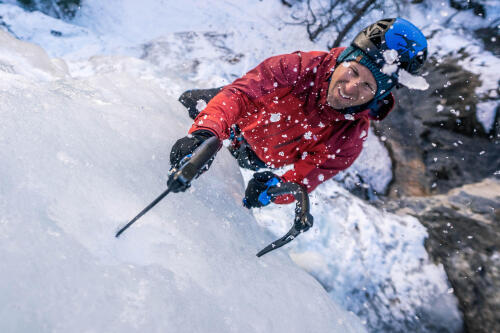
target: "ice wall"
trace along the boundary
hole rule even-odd
[[[13,39],[4,32],[0,32],[0,173],[0,332],[359,332],[364,330],[358,319],[335,304],[316,280],[295,265],[284,252],[259,259],[254,254],[273,238],[259,227],[249,212],[241,207],[242,179],[238,169],[227,152],[221,152],[211,169],[193,185],[189,193],[170,195],[117,240],[114,236],[115,231],[164,190],[169,150],[175,139],[184,134],[189,122],[188,116],[170,92],[182,83],[163,75],[160,79],[142,60],[123,57],[95,57],[81,67],[88,72],[87,78],[73,79],[64,70],[63,62],[50,60],[41,48]]]

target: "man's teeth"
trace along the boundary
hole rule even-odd
[[[340,86],[338,90],[341,97],[347,99],[352,99],[352,98],[343,94],[340,88]]]

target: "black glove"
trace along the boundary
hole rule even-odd
[[[203,130],[195,131],[195,132],[176,141],[171,150],[170,155],[171,168],[177,168],[180,166],[179,164],[182,160],[186,156],[193,153],[196,148],[200,146],[203,142],[214,135],[211,131]],[[211,162],[207,165],[210,166]]]
[[[190,187],[189,183],[187,184],[181,181],[174,176],[183,163],[183,159],[191,154],[206,140],[215,135],[209,131],[203,130],[196,131],[191,134],[176,141],[172,148],[170,155],[171,168],[169,173],[169,177],[167,181],[167,185],[171,191],[175,193],[179,192],[183,192]],[[207,162],[204,168],[200,171],[196,177],[207,171],[214,159],[214,157]]]
[[[256,208],[266,206],[273,200],[267,193],[267,190],[271,187],[278,185],[281,181],[279,177],[273,173],[269,171],[255,173],[252,179],[248,183],[245,193],[245,197],[243,200],[243,205],[247,208]]]

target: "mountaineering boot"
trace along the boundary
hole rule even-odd
[[[219,88],[203,89],[198,89],[188,90],[183,93],[178,99],[187,109],[189,113],[190,118],[194,120],[201,110],[201,108],[198,110],[197,106],[200,101],[207,103],[224,87],[217,87]]]

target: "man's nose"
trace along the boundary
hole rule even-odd
[[[355,94],[358,88],[359,84],[360,83],[356,80],[351,80],[347,82],[345,86],[345,93],[346,93],[350,95]]]

